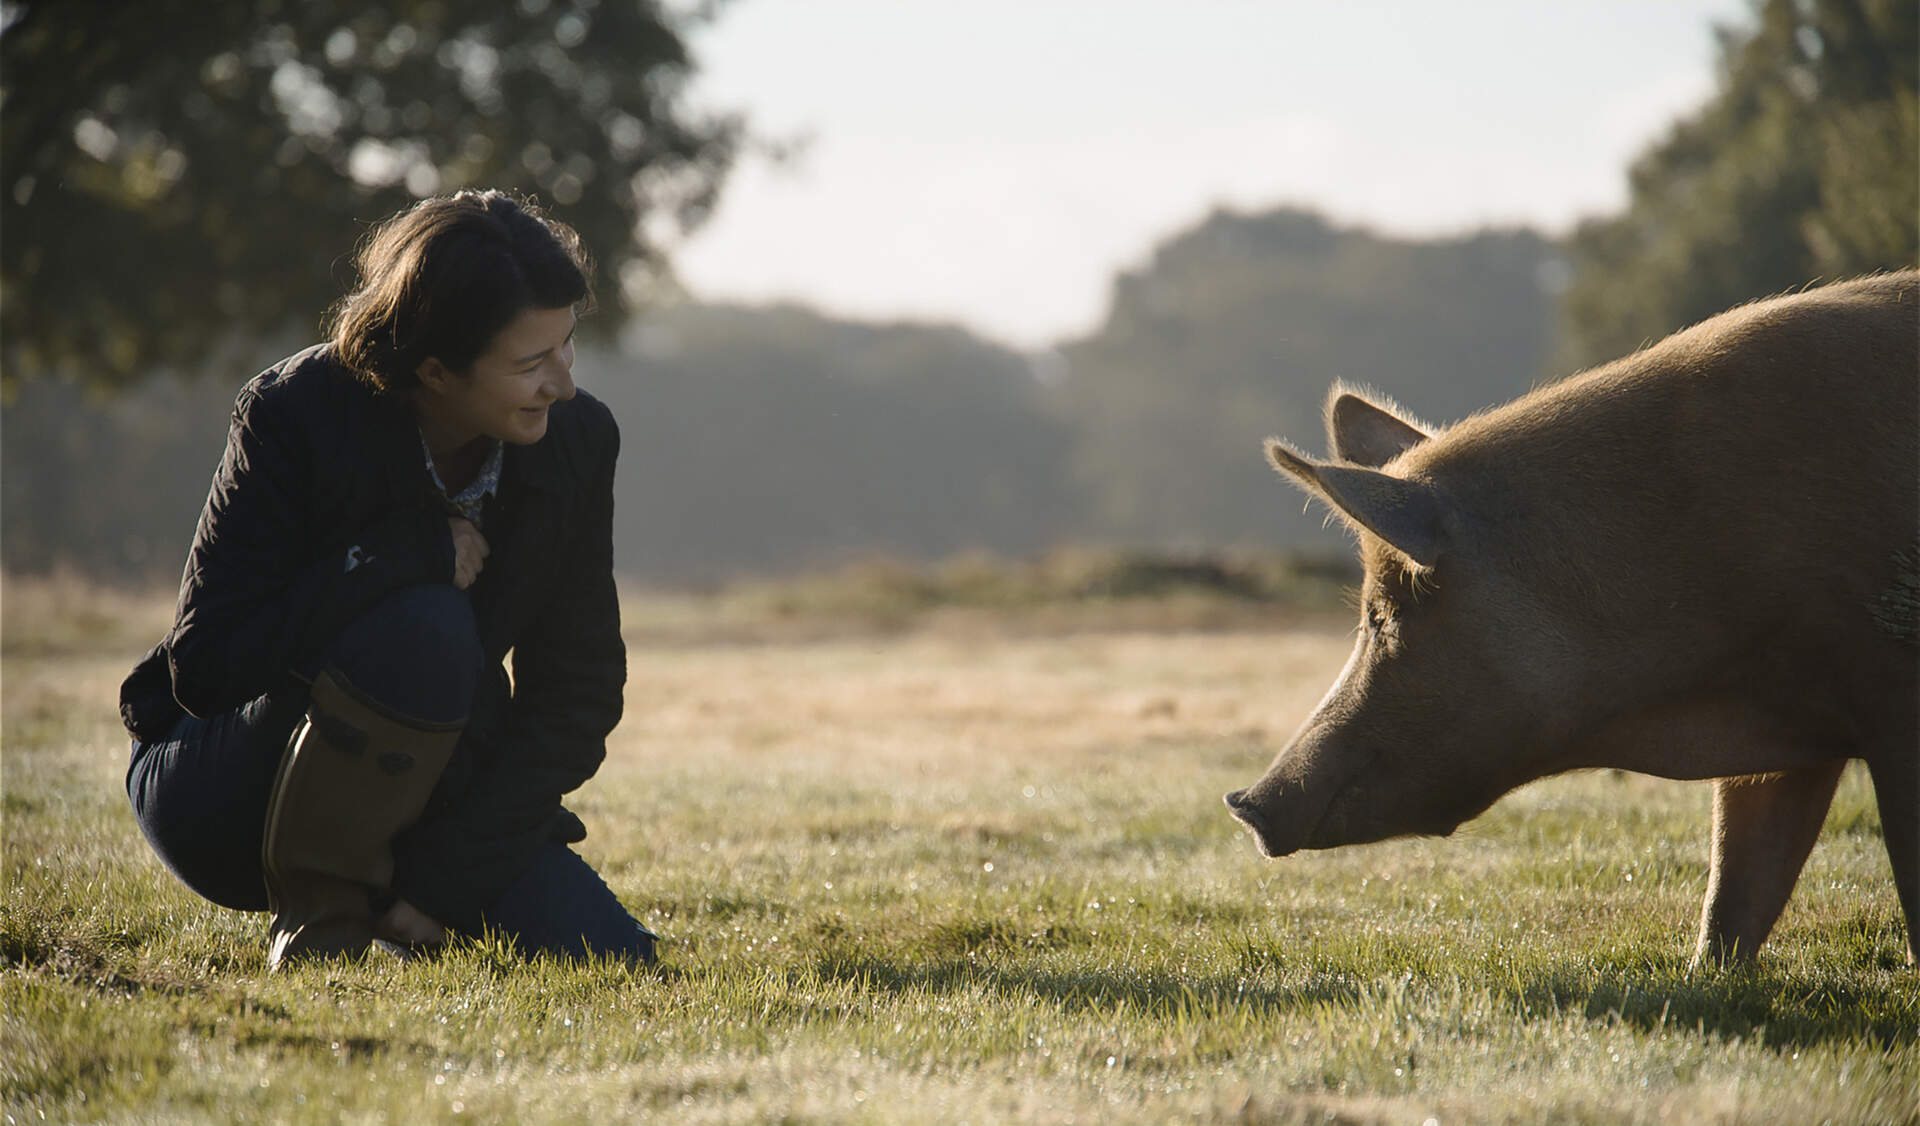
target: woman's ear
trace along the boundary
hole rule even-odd
[[[452,379],[452,374],[441,361],[434,357],[429,356],[416,367],[416,376],[422,386],[435,393],[444,393]]]

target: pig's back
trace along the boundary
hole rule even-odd
[[[1806,651],[1802,676],[1852,676],[1852,662],[1913,669],[1914,642],[1893,637],[1875,610],[1911,582],[1920,550],[1920,274],[1907,270],[1757,303],[1715,317],[1637,353],[1462,422],[1407,455],[1395,470],[1433,480],[1479,523],[1476,533],[1531,568],[1534,581],[1564,588],[1567,602],[1593,604],[1592,619],[1622,633],[1662,631],[1700,653],[1738,654],[1760,644]]]

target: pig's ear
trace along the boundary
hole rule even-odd
[[[1301,455],[1279,439],[1269,438],[1265,444],[1266,455],[1275,468],[1296,484],[1328,503],[1345,519],[1381,538],[1421,567],[1431,567],[1438,558],[1442,541],[1440,500],[1428,486],[1365,467],[1316,462]]]
[[[1377,404],[1342,386],[1336,386],[1329,396],[1325,411],[1328,448],[1334,459],[1365,467],[1378,468],[1411,447],[1427,440],[1429,433],[1394,410]]]

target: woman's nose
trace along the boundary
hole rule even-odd
[[[552,371],[547,382],[547,389],[554,401],[565,401],[574,397],[576,389],[571,373],[571,354],[562,357],[552,365]]]

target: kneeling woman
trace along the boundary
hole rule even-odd
[[[495,191],[425,200],[374,231],[359,255],[360,286],[335,308],[328,341],[279,362],[244,387],[185,569],[174,626],[122,685],[121,712],[134,741],[126,788],[143,831],[165,864],[199,895],[235,910],[271,910],[269,965],[367,950],[374,940],[413,949],[492,927],[527,950],[651,959],[653,939],[570,846],[586,831],[560,799],[595,773],[621,712],[625,667],[611,557],[612,486],[619,431],[607,409],[571,383],[575,313],[590,300],[590,265],[574,231],[528,204]]]

